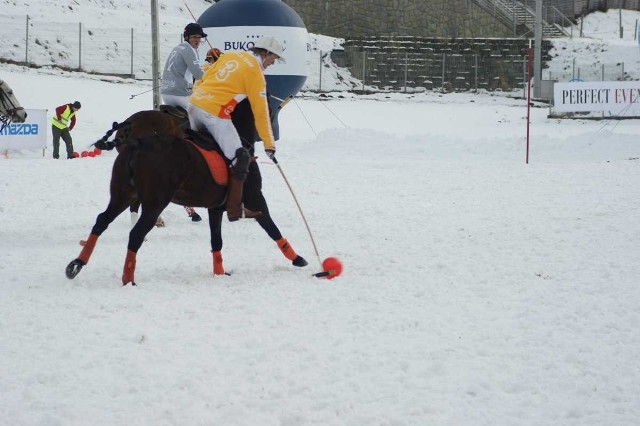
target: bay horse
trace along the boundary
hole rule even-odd
[[[147,233],[153,228],[159,215],[170,202],[182,205],[208,208],[214,275],[225,275],[221,252],[222,247],[221,226],[226,197],[226,182],[218,183],[212,177],[205,159],[194,145],[177,134],[176,123],[163,112],[151,110],[136,113],[123,123],[116,123],[104,138],[94,144],[98,149],[111,150],[117,147],[119,152],[114,161],[110,185],[110,200],[105,211],[99,214],[87,240],[80,243],[83,247],[78,257],[69,263],[66,269],[67,278],[73,279],[88,262],[98,238],[119,215],[134,203],[140,202],[142,209],[139,219],[130,231],[122,278],[122,285],[135,284],[135,269],[137,252],[141,246]],[[124,130],[124,137],[107,142],[113,131]],[[220,170],[226,179],[226,165],[223,161]]]
[[[244,185],[243,198],[243,204],[248,208],[262,213],[256,220],[259,225],[276,244],[284,256],[296,267],[303,267],[308,265],[307,261],[296,253],[281,232],[271,216],[267,202],[262,192],[262,178],[257,161],[252,161],[249,165],[248,175]],[[173,123],[164,122],[157,127],[153,127],[153,123],[138,123],[144,118],[136,113],[128,119],[133,125],[133,129],[120,129],[116,134],[116,138],[121,138],[125,136],[125,132],[132,132],[138,135],[145,135],[153,133],[169,133],[179,137],[183,137],[185,129],[190,129],[187,112],[179,108],[161,105],[160,110],[166,113]],[[249,101],[246,99],[237,104],[231,116],[234,126],[238,132],[243,145],[253,158],[255,152],[254,145],[258,138],[254,122],[254,118]],[[130,209],[133,221],[137,214],[139,204],[134,203]],[[155,226],[165,226],[160,216]]]
[[[224,175],[223,182],[217,182],[212,178],[208,164],[192,140],[198,134],[190,133],[191,139],[187,140],[179,122],[166,112],[150,110],[137,112],[122,123],[115,123],[103,138],[94,144],[98,149],[111,150],[117,147],[118,153],[113,166],[110,187],[111,198],[105,211],[99,214],[87,240],[81,241],[82,249],[78,257],[70,262],[66,269],[66,276],[72,280],[88,262],[98,238],[119,215],[130,206],[140,202],[142,213],[130,232],[122,279],[122,285],[135,284],[135,267],[137,253],[149,231],[153,228],[160,214],[170,202],[185,206],[202,207],[208,209],[214,275],[225,275],[222,254],[221,224],[226,201],[226,188],[227,166],[223,159],[218,168]],[[291,262],[296,266],[307,266],[307,261],[298,255]],[[111,143],[107,140],[116,131],[116,137]]]
[[[18,123],[24,123],[27,117],[27,113],[17,100],[13,91],[10,87],[4,80],[0,79],[0,132],[11,122]]]

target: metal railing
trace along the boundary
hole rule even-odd
[[[528,0],[523,1],[511,0],[473,0],[482,8],[490,13],[508,27],[512,27],[514,37],[518,37],[522,38],[531,36],[533,32],[535,23],[535,8],[531,7]],[[542,17],[543,23],[543,33],[547,36],[562,36],[573,37],[573,31],[574,23],[554,6],[547,6],[543,5]],[[518,31],[518,27],[526,27],[527,31]]]

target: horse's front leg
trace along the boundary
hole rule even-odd
[[[231,275],[226,273],[224,269],[222,256],[221,252],[223,243],[221,233],[223,213],[224,211],[219,208],[209,208],[208,211],[211,242],[211,251],[213,259],[213,275]]]
[[[123,286],[129,284],[136,285],[134,277],[135,273],[136,260],[137,252],[145,239],[145,237],[155,225],[156,221],[168,203],[161,206],[150,207],[142,205],[142,212],[139,219],[130,231],[126,257],[123,269],[122,280]]]
[[[258,223],[275,243],[286,258],[291,261],[294,266],[301,267],[308,265],[307,261],[296,253],[287,240],[283,236],[270,215],[269,208],[262,192],[262,179],[257,162],[251,162],[249,168],[249,173],[244,186],[243,200],[245,207],[255,211],[261,211],[262,215],[256,219]]]

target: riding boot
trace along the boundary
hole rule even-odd
[[[249,164],[251,157],[249,152],[243,148],[236,149],[236,162],[230,169],[228,186],[227,207],[227,215],[230,222],[236,221],[242,218],[257,218],[261,216],[261,212],[247,209],[243,209],[242,203],[243,193],[243,186],[247,176]]]
[[[238,179],[232,175],[229,177],[228,187],[227,210],[228,221],[233,222],[242,218],[255,219],[261,216],[262,212],[258,211],[254,211],[243,207],[242,202],[244,181]]]

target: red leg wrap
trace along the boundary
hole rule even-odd
[[[213,258],[213,274],[216,275],[223,275],[225,274],[221,252],[222,251],[211,251]]]
[[[128,249],[123,270],[122,281],[123,286],[129,283],[135,284],[134,277],[136,261],[136,253]]]
[[[77,259],[81,260],[86,266],[93,251],[98,238],[98,236],[94,234],[90,234],[90,235],[86,241],[85,240],[83,245],[81,241],[81,244],[83,247],[80,254]]]
[[[297,258],[297,254],[293,249],[288,242],[286,238],[282,238],[276,241],[276,242],[281,251],[286,258],[292,261],[296,259]]]

